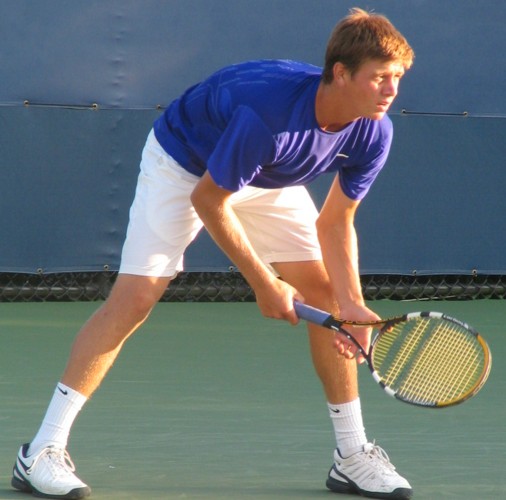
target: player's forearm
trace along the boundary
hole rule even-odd
[[[353,305],[364,306],[364,301],[362,293],[359,270],[358,243],[355,229],[353,223],[345,223],[341,225],[335,225],[328,227],[320,228],[318,233],[322,251],[324,263],[328,273],[337,300],[341,310],[345,309]]]
[[[199,186],[192,195],[192,203],[214,240],[236,265],[255,292],[257,304],[263,315],[267,317],[286,320],[293,324],[297,323],[298,319],[293,309],[293,299],[303,299],[294,288],[275,277],[261,260],[253,248],[242,225],[228,202],[229,194],[218,188],[208,183],[206,188],[205,179],[201,190]]]
[[[194,206],[209,233],[213,239],[238,268],[251,286],[255,289],[274,277],[260,259],[252,247],[243,228],[232,209],[226,201],[205,197],[193,200]]]

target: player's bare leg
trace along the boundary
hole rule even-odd
[[[335,433],[337,446],[334,452],[334,461],[325,484],[331,491],[349,494],[358,493],[365,496],[403,500],[411,498],[412,490],[408,482],[396,472],[387,455],[381,448],[367,441],[362,417],[357,378],[357,364],[355,359],[348,359],[338,354],[334,344],[334,335],[332,331],[308,324],[309,338],[312,358],[315,369],[322,383]],[[307,303],[339,316],[338,306],[333,302],[329,281],[322,263],[318,261],[282,263],[275,266],[280,275],[303,295]]]
[[[81,329],[77,336],[71,351],[70,357],[62,378],[62,383],[74,389],[89,398],[99,385],[116,358],[123,344],[127,339],[146,319],[154,306],[158,301],[170,282],[170,278],[157,278],[128,275],[119,275],[108,299],[96,312]]]
[[[334,333],[327,329],[308,323],[309,340],[312,358],[316,372],[320,379],[328,402],[336,404],[344,403],[355,400],[358,396],[356,360],[348,360],[338,354],[334,346]],[[292,285],[304,296],[306,303],[327,311],[331,311],[338,315],[337,305],[332,298],[332,293],[328,277],[323,265],[320,261],[306,261],[308,262],[276,263],[275,267],[283,279]]]
[[[56,389],[42,424],[35,438],[21,447],[13,470],[12,485],[16,489],[48,498],[79,499],[88,496],[92,490],[74,474],[74,467],[66,448],[68,436],[73,422],[84,403],[99,385],[112,365],[126,339],[143,323],[169,283],[169,278],[153,278],[128,275],[120,275],[104,305],[93,315],[80,331],[74,343],[69,360],[62,379]]]

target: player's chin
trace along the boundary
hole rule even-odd
[[[383,119],[386,113],[386,111],[377,111],[372,113],[371,113],[369,117],[371,120],[375,120],[375,121]]]

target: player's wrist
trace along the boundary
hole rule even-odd
[[[356,298],[348,298],[344,300],[342,299],[338,299],[338,303],[340,315],[340,317],[344,319],[349,319],[346,315],[350,316],[363,315],[364,309],[367,309],[364,299],[361,297]]]

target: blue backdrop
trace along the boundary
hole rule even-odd
[[[0,272],[47,272],[117,269],[136,179],[141,150],[152,123],[165,105],[188,86],[225,64],[259,58],[292,58],[321,65],[327,39],[334,24],[354,5],[385,13],[406,36],[416,51],[415,65],[402,81],[399,96],[391,112],[396,134],[389,163],[360,209],[357,223],[361,245],[361,273],[437,274],[460,273],[506,274],[504,217],[506,206],[503,188],[506,183],[506,100],[505,95],[506,3],[501,0],[416,0],[394,1],[290,0],[46,0],[1,0],[0,13]],[[226,270],[230,264],[204,233],[187,253],[186,270]],[[331,179],[321,179],[310,187],[319,204]]]

